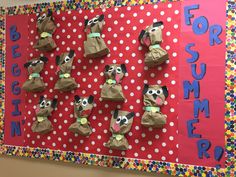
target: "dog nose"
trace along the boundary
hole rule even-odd
[[[153,94],[153,98],[156,99],[158,95],[157,94]]]

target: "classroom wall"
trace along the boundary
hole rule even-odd
[[[58,162],[46,160],[38,159],[34,159],[6,156],[0,156],[0,176],[3,177],[73,177],[77,176],[78,177],[82,176],[87,177],[94,177],[92,176],[101,177],[109,176],[116,177],[132,177],[136,176],[145,177],[155,176],[162,177],[167,177],[170,175],[158,175],[155,173],[151,173],[136,171],[127,170],[111,168],[108,168],[92,166],[79,165],[70,163]],[[20,5],[32,3],[44,2],[48,2],[50,0],[0,0],[0,6],[7,6]]]

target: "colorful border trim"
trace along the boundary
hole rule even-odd
[[[54,11],[58,11],[58,10],[62,11],[71,10],[85,9],[102,8],[108,8],[116,6],[131,6],[138,5],[151,4],[155,4],[159,2],[168,2],[183,1],[181,0],[68,0],[66,1],[48,2],[36,4],[19,6],[8,7],[6,13],[10,15],[23,14],[28,14],[47,11],[46,10],[49,8],[53,10]]]
[[[227,5],[227,26],[226,31],[227,35],[226,40],[227,53],[226,60],[225,87],[225,126],[226,130],[225,134],[226,146],[226,168],[216,169],[218,168],[205,167],[190,165],[155,161],[149,160],[125,158],[92,154],[73,152],[59,151],[46,149],[23,147],[7,146],[5,145],[0,146],[0,153],[8,155],[23,156],[33,158],[39,158],[60,161],[77,163],[89,165],[94,165],[106,167],[111,167],[153,172],[179,176],[203,176],[201,177],[207,176],[211,177],[214,176],[218,177],[223,176],[232,177],[236,176],[236,170],[235,163],[236,159],[234,154],[235,148],[235,129],[236,115],[235,104],[236,96],[235,78],[236,64],[235,60],[236,56],[236,41],[235,37],[236,29],[236,16],[235,12],[236,4],[235,0],[228,0]],[[86,0],[78,1],[80,0],[69,0],[66,2],[56,2],[10,7],[6,9],[6,14],[12,15],[36,13],[38,12],[45,11],[49,8],[55,11],[59,10],[63,11],[70,10],[98,8],[108,8],[116,6],[128,6],[148,4],[152,4],[160,2],[172,2],[177,0],[113,0],[109,1],[105,0],[94,1]],[[3,136],[3,127],[4,121],[3,117],[4,109],[4,83],[5,41],[5,30],[4,9],[1,9],[0,20],[0,94],[1,92],[0,101],[0,145],[1,145]]]
[[[3,119],[5,103],[4,100],[5,80],[5,53],[6,49],[5,42],[5,18],[4,13],[5,15],[5,9],[1,7],[0,8],[0,147],[3,143],[4,129],[4,119]]]
[[[236,95],[236,89],[235,85],[236,77],[235,72],[236,74],[236,19],[236,15],[235,11],[236,7],[236,1],[234,0],[229,0],[227,3],[227,7],[226,14],[227,12],[226,34],[226,45],[227,51],[226,62],[225,85],[225,137],[226,159],[226,176],[228,176],[232,177],[236,176],[236,170],[235,161],[236,163],[235,151],[236,147],[235,142],[236,138],[235,134],[236,130]]]

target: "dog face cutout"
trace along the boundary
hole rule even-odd
[[[57,99],[52,99],[54,100],[44,98],[44,96],[41,96],[39,102],[39,103],[36,108],[36,116],[41,116],[46,117],[51,116],[52,111],[56,108],[57,104]]]
[[[104,21],[104,16],[103,14],[99,16],[98,14],[96,17],[95,17],[89,20],[90,19],[86,19],[85,22],[85,31],[88,33],[95,33],[93,32],[101,33],[103,27]]]
[[[110,131],[113,133],[124,134],[130,131],[133,121],[134,115],[135,115],[134,112],[130,112],[118,110],[115,110],[111,119],[110,127]]]
[[[49,60],[45,57],[40,57],[39,59],[35,58],[37,59],[33,59],[24,64],[24,67],[27,68],[27,69],[29,73],[29,74],[34,73],[39,73],[43,70],[44,66],[44,64]]]
[[[143,92],[144,98],[144,102],[145,106],[161,106],[163,105],[165,101],[168,96],[168,91],[166,86],[152,85],[145,84],[144,87]]]
[[[148,27],[144,30],[142,30],[139,36],[139,39],[142,45],[149,47],[151,45],[158,44],[162,42],[162,31],[161,27],[163,24],[163,22],[161,21],[154,23],[150,26]]]
[[[87,117],[91,114],[92,109],[94,105],[94,98],[91,94],[89,97],[81,97],[77,95],[75,95],[74,98],[74,108],[76,116]]]
[[[41,14],[39,12],[37,15],[37,29],[41,31],[45,31],[43,30],[46,29],[45,27],[49,22],[50,24],[52,20],[53,22],[52,12],[51,10],[47,10],[49,11]],[[46,30],[45,32],[47,32]]]
[[[127,72],[125,64],[112,64],[110,65],[106,65],[105,68],[105,72],[104,72],[106,79],[111,79],[116,81],[116,83],[118,83],[122,80],[125,75],[126,71]]]
[[[74,50],[70,50],[69,53],[64,53],[60,55],[62,56],[56,56],[56,65],[58,66],[57,71],[57,72],[60,71],[63,73],[69,73],[71,72],[74,56]]]

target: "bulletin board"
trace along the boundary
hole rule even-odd
[[[162,1],[158,0],[130,1],[79,1],[72,0],[66,1],[2,8],[0,16],[0,94],[0,154],[47,159],[81,164],[128,169],[167,174],[175,176],[235,176],[235,43],[235,11],[236,3],[232,0],[227,1],[221,0],[215,2],[212,9],[212,2],[201,0],[180,1],[176,0]],[[169,89],[160,111],[167,117],[164,125],[160,127],[147,127],[142,125],[144,90],[145,84],[164,86]],[[161,64],[154,67],[147,66],[144,59],[148,50],[140,41],[140,33],[149,26],[161,22],[162,38],[161,46],[168,54],[168,59]],[[104,21],[101,36],[110,52],[105,56],[96,58],[85,57],[84,41],[88,38],[85,31],[86,23],[98,15],[103,15]],[[106,144],[111,136],[110,123],[116,109],[134,112],[131,129],[124,135],[128,142],[127,150],[107,148]],[[106,82],[104,68],[111,64],[126,65],[126,70],[121,85],[125,98],[123,102],[101,100],[101,89]],[[89,117],[91,133],[88,137],[68,130],[75,121],[74,113],[75,95],[82,97],[93,95],[94,106]],[[57,72],[56,58],[62,54],[72,50],[74,59],[70,76],[75,79],[77,86],[72,91],[63,92],[53,89],[58,79]],[[39,15],[50,11],[56,27],[52,37],[57,46],[51,51],[43,51],[35,49],[35,44],[40,38],[37,24]],[[46,89],[40,92],[27,92],[21,88],[28,77],[26,65],[33,58],[46,57],[47,61],[40,75],[45,83]],[[57,99],[57,105],[49,118],[53,128],[49,133],[41,134],[32,131],[32,126],[37,119],[36,113],[38,103],[42,96],[46,99]]]

